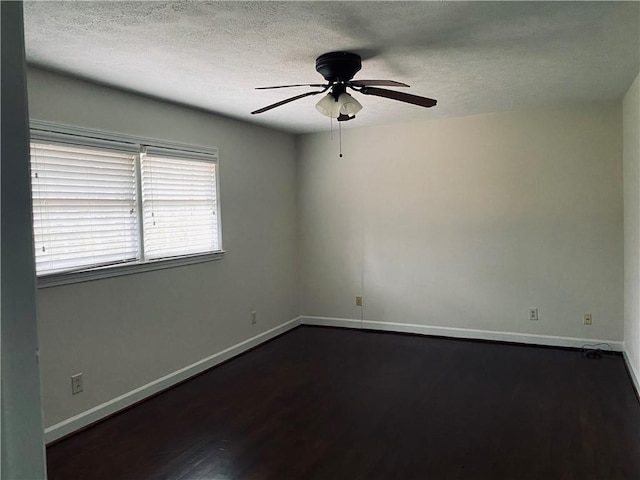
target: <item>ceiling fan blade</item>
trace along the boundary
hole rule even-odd
[[[353,80],[349,82],[350,85],[361,86],[384,86],[405,87],[410,87],[407,84],[391,80]]]
[[[327,86],[324,84],[294,84],[290,85],[275,86],[261,87],[255,87],[255,89],[277,89],[281,88],[300,87],[314,87],[321,88]]]
[[[428,108],[436,105],[437,101],[434,99],[389,90],[365,86],[359,90],[362,94],[383,97]]]
[[[296,100],[300,99],[304,97],[318,94],[322,93],[327,90],[326,90],[308,92],[292,97],[286,99],[276,103],[267,106],[250,113],[252,114],[258,114],[280,106]]]

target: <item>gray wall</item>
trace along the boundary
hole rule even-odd
[[[45,470],[39,376],[36,352],[38,347],[35,293],[35,281],[31,216],[27,98],[26,94],[22,10],[22,2],[1,2],[0,7],[2,64],[1,73],[2,119],[0,207],[1,205],[1,246],[0,267],[1,305],[0,312],[2,340],[1,345],[2,382],[1,421],[2,427],[1,452],[1,475],[4,480],[34,480],[46,478]]]
[[[625,317],[624,336],[625,350],[630,364],[635,375],[636,384],[640,389],[640,341],[640,75],[638,75],[623,99],[623,119],[624,131],[623,135],[624,177],[624,233],[625,255]]]
[[[483,115],[406,124],[343,130],[343,158],[338,158],[336,141],[331,142],[328,133],[307,134],[299,139],[299,206],[302,315],[371,321],[535,335],[623,341],[622,129],[620,101],[564,108]],[[528,308],[539,307],[539,322],[528,321]],[[592,313],[594,326],[583,326],[582,313]],[[354,303],[354,295],[365,295],[362,312]]]
[[[295,163],[294,138],[290,135],[91,84],[30,67],[28,74],[31,118],[96,129],[219,148],[223,244],[227,252],[222,260],[38,290],[38,301],[45,425],[49,426],[128,392],[298,316],[296,252],[297,246]],[[84,371],[84,392],[73,397],[70,392],[70,375]],[[256,309],[258,325],[250,325],[250,311]]]

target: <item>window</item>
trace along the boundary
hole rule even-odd
[[[31,147],[31,166],[36,270],[38,275],[134,260],[138,257],[136,194],[134,155],[89,149],[34,143]]]
[[[36,275],[49,277],[92,276],[111,276],[118,265],[123,273],[134,267],[164,264],[168,262],[192,263],[196,260],[207,260],[222,252],[220,235],[217,190],[217,152],[212,149],[181,145],[51,125],[40,122],[32,126],[31,168]]]
[[[216,192],[215,165],[210,162],[170,158],[161,153],[156,156],[151,153],[142,156],[141,168],[142,176],[142,194],[145,255],[148,259],[218,250]]]

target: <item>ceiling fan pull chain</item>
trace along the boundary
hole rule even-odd
[[[341,158],[343,157],[342,150],[342,133],[341,122],[338,122],[339,128],[339,157]]]

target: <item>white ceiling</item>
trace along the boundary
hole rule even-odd
[[[315,69],[315,58],[324,52],[341,50],[363,54],[363,67],[356,79],[392,79],[412,85],[406,92],[438,99],[438,106],[428,109],[376,97],[355,94],[365,107],[354,120],[343,125],[351,127],[621,98],[639,70],[640,2],[287,2],[50,2],[26,1],[24,7],[27,60],[32,64],[94,81],[296,133],[329,129],[329,121],[313,108],[319,96],[308,97],[256,116],[248,112],[308,90],[304,88],[255,91],[253,87],[295,83],[324,83]]]

